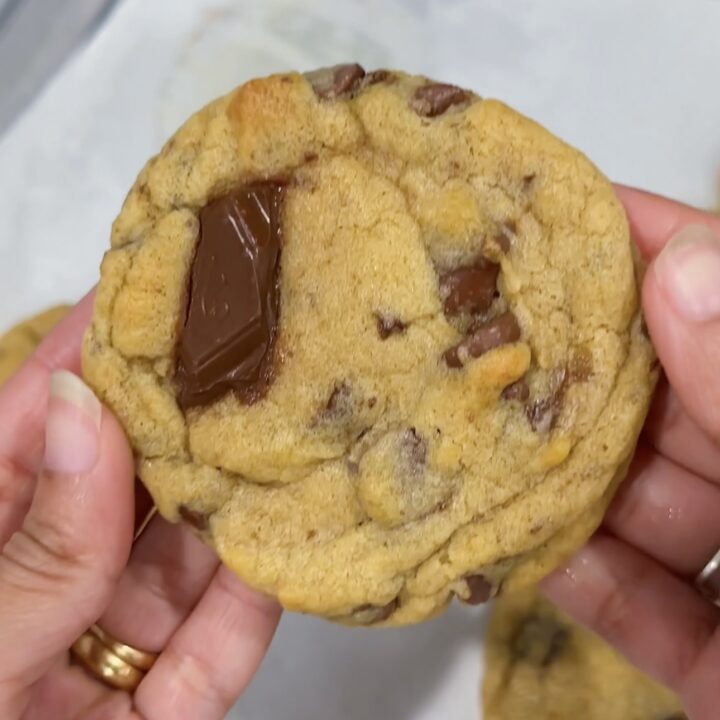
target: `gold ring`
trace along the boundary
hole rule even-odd
[[[125,662],[139,670],[146,671],[152,667],[158,656],[156,653],[143,651],[121,642],[95,624],[90,628],[90,632],[96,636],[109,650]]]
[[[71,651],[73,655],[86,669],[108,685],[121,690],[132,691],[136,689],[157,658],[157,654],[139,650],[118,640],[94,624],[73,644]]]

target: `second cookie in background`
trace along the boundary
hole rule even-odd
[[[677,697],[633,667],[600,638],[575,623],[531,588],[517,595],[500,598],[493,609],[486,639],[486,667],[482,691],[483,719],[490,720],[687,720]]]
[[[7,381],[20,367],[36,348],[42,340],[69,311],[70,307],[62,305],[50,308],[36,315],[24,320],[0,337],[0,385]]]

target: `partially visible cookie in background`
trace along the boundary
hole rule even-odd
[[[39,314],[23,321],[8,331],[0,337],[0,385],[7,381],[19,368],[22,364],[32,353],[42,340],[69,311],[69,307],[63,305],[50,308]]]
[[[501,597],[494,607],[486,640],[486,667],[482,691],[483,720],[609,720],[686,720],[678,698],[633,667],[597,636],[576,624],[534,590]]]

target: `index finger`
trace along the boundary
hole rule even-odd
[[[46,337],[28,360],[0,391],[0,427],[4,428],[0,440],[0,459],[11,457],[25,468],[36,469],[41,456],[47,395],[51,373],[55,370],[64,369],[80,375],[81,347],[83,335],[91,317],[94,298],[94,290],[82,299],[58,325]]]
[[[82,338],[91,316],[94,297],[94,290],[80,301],[46,338],[16,374],[0,390],[0,510],[0,547],[12,532],[29,504],[34,490],[35,476],[42,461],[44,441],[44,431],[50,376],[55,369],[66,369],[79,374]]]
[[[720,235],[720,218],[697,208],[645,191],[621,185],[615,185],[615,190],[627,213],[633,238],[643,256],[648,260],[653,259],[679,230],[689,224],[704,224],[711,228],[716,234]]]

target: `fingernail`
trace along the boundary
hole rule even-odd
[[[73,475],[88,473],[95,465],[98,458],[102,410],[100,402],[93,393],[76,375],[64,370],[54,372],[51,378],[47,420],[46,424],[45,469],[55,473]]]
[[[656,277],[667,298],[679,315],[690,322],[705,322],[720,317],[720,239],[705,225],[689,225],[684,228],[669,241],[656,260],[654,266]]]

